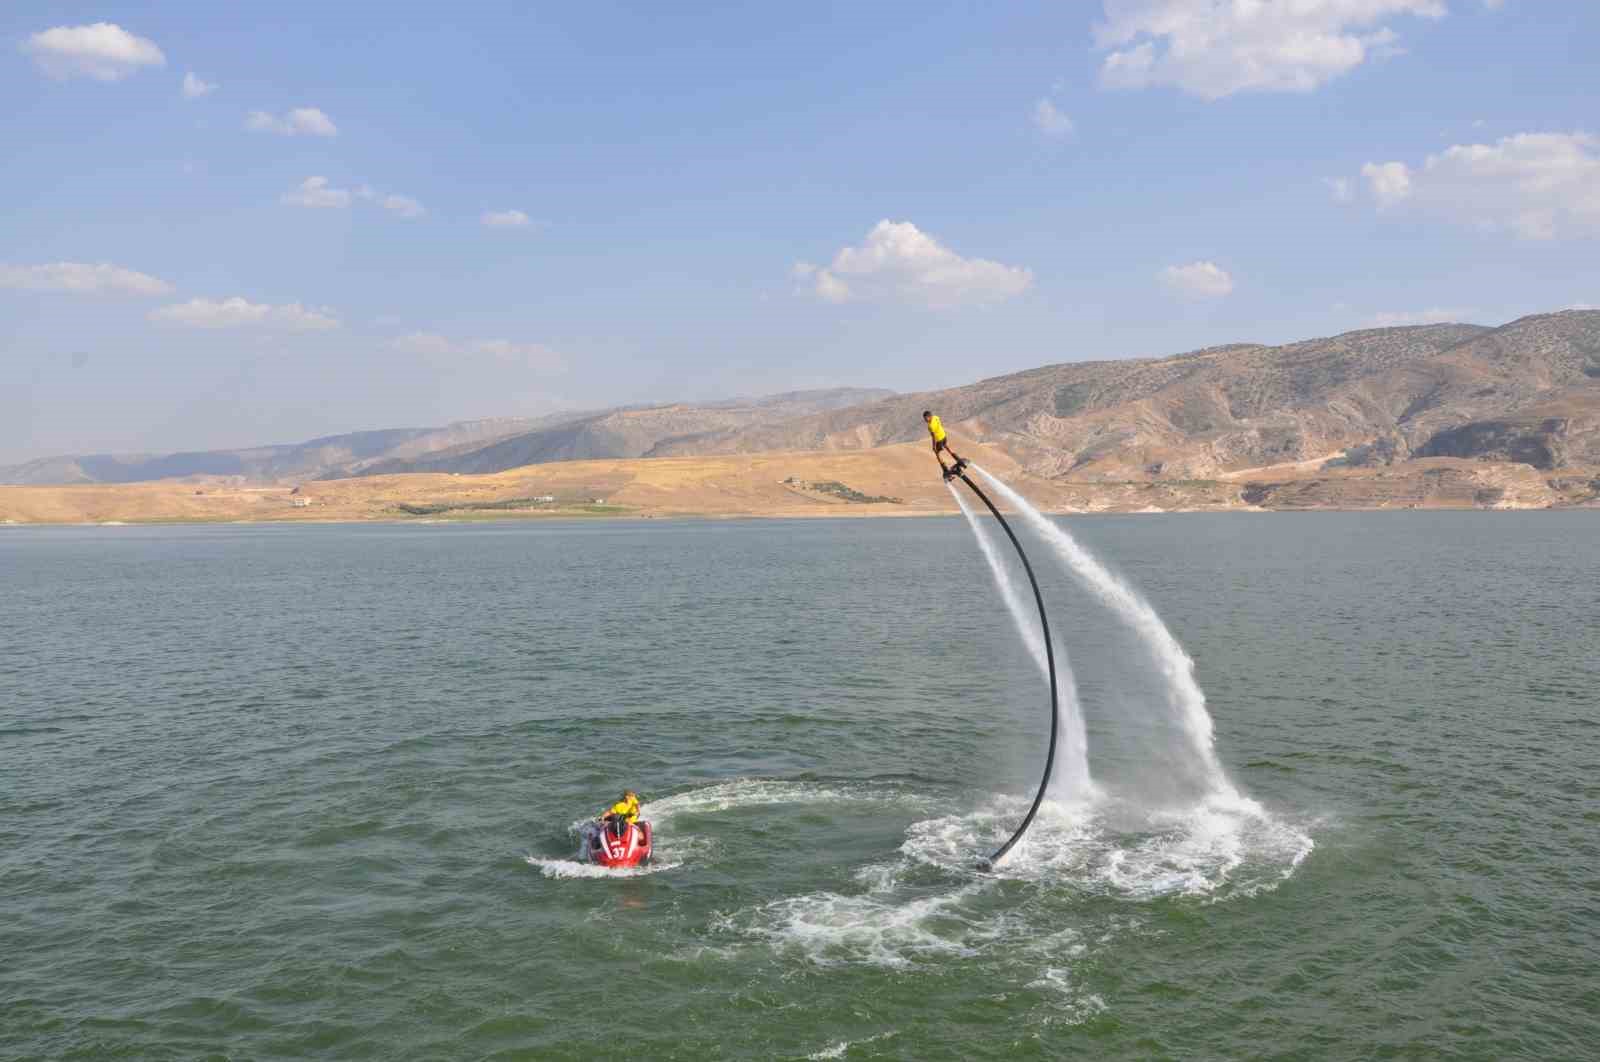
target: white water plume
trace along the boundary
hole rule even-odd
[[[1173,757],[1174,767],[1189,775],[1201,792],[1194,795],[1242,799],[1225,774],[1215,752],[1212,720],[1206,708],[1205,697],[1193,675],[1193,662],[1152,607],[1127,585],[1113,575],[1068,532],[1047,518],[1015,490],[979,466],[971,465],[1047,544],[1072,575],[1137,636],[1142,647],[1148,652],[1160,676],[1166,702],[1187,746],[1182,757]]]
[[[1058,784],[1052,797],[1069,800],[1091,796],[1094,789],[1088,768],[1085,726],[1076,691],[1076,684],[1065,649],[1058,640],[1053,639],[1056,667],[1059,726],[1056,759],[1050,778]],[[1027,576],[1014,573],[1003,558],[993,529],[986,525],[953,483],[946,483],[968,521],[1016,627],[1047,684],[1050,680],[1050,659],[1035,609],[1024,596],[1022,582]]]

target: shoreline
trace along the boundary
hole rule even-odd
[[[925,519],[964,517],[958,509],[944,510],[826,512],[800,511],[702,513],[666,512],[643,514],[587,515],[563,512],[510,514],[488,518],[329,517],[236,519],[160,518],[101,521],[0,521],[0,534],[8,530],[47,529],[191,527],[322,527],[341,526],[420,527],[446,525],[458,527],[521,523],[641,523],[649,521],[708,523],[735,521]],[[1204,508],[1144,509],[1083,509],[1040,507],[1040,511],[1051,517],[1107,518],[1114,517],[1160,517],[1198,515],[1252,515],[1285,516],[1336,513],[1463,513],[1502,514],[1544,512],[1600,512],[1600,503],[1583,503],[1570,505],[1514,506],[1436,505],[1421,506],[1325,507],[1284,507],[1280,508],[1235,506]],[[990,518],[986,511],[977,515]]]
[[[588,460],[535,465],[482,475],[420,473],[260,485],[226,477],[132,483],[0,487],[0,528],[26,526],[201,525],[303,523],[492,523],[510,520],[570,520],[894,518],[960,514],[922,446],[903,444],[866,450],[777,452],[742,455]],[[1220,471],[1208,479],[1077,481],[1034,476],[997,446],[977,446],[971,456],[987,472],[1013,485],[1051,515],[1113,515],[1212,512],[1549,510],[1600,507],[1600,467],[1539,470],[1528,465],[1438,457],[1370,468],[1283,467]]]

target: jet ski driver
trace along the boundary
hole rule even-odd
[[[940,418],[929,410],[924,410],[922,415],[932,438],[933,451],[944,475],[947,480],[964,469],[968,463],[950,448],[947,434]],[[955,462],[953,466],[946,467],[940,453],[948,453]]]
[[[626,789],[620,800],[599,816],[599,821],[608,825],[614,835],[621,837],[626,831],[626,827],[637,823],[641,810],[639,796],[633,789]]]

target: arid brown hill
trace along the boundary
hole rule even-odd
[[[331,471],[349,474],[371,462],[399,455],[417,456],[442,448],[478,444],[543,423],[516,417],[456,423],[442,428],[389,429],[331,436],[300,443],[223,450],[155,454],[77,455],[42,459],[0,469],[0,484],[45,485],[145,482],[166,479],[202,477],[233,477],[260,484],[313,478]]]
[[[1428,456],[1472,457],[1550,467],[1600,462],[1600,311],[1568,311],[1524,318],[1498,328],[1453,324],[1367,330],[1277,347],[1244,344],[1213,348],[1167,358],[1055,365],[938,392],[902,395],[866,405],[660,444],[657,455],[869,448],[923,438],[920,410],[935,407],[955,434],[999,445],[1035,475],[1093,481],[1206,479],[1254,468],[1300,462],[1387,463]]]
[[[761,417],[789,418],[880,398],[892,392],[873,389],[840,388],[719,402],[562,413],[536,418],[502,418],[460,422],[440,428],[391,429],[327,437],[301,443],[226,450],[164,454],[63,456],[0,468],[0,484],[43,485],[146,482],[164,479],[225,477],[256,484],[288,483],[396,471],[494,471],[541,461],[594,457],[640,456],[662,438],[741,426]]]
[[[504,437],[485,445],[471,443],[411,459],[394,459],[364,465],[356,474],[371,475],[420,472],[492,473],[528,465],[560,461],[654,456],[668,443],[714,437],[763,421],[785,422],[793,418],[853,406],[893,394],[883,389],[840,388],[824,390],[793,392],[766,397],[699,404],[683,404],[606,410]]]

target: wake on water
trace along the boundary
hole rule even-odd
[[[1182,777],[1182,785],[1153,798],[1137,792],[1110,791],[1091,780],[1084,718],[1065,653],[1057,646],[1061,746],[1049,794],[1029,832],[1005,860],[987,873],[973,869],[973,856],[1004,840],[1030,801],[1014,794],[990,794],[977,800],[930,796],[915,784],[738,779],[700,786],[648,804],[646,811],[659,830],[657,863],[622,876],[656,873],[715,858],[717,831],[701,829],[699,820],[735,809],[783,804],[882,804],[925,812],[931,802],[941,813],[911,821],[895,857],[855,869],[854,888],[814,891],[750,905],[716,917],[707,929],[712,942],[795,953],[811,963],[902,967],[944,963],[953,958],[988,964],[1009,980],[1019,959],[1032,971],[1026,984],[1060,1020],[1083,1021],[1105,1008],[1099,997],[1078,992],[1069,973],[1086,953],[1104,947],[1143,918],[1137,905],[1096,925],[1037,924],[994,890],[1029,884],[1049,903],[1089,895],[1138,905],[1169,897],[1218,902],[1274,889],[1313,850],[1312,838],[1241,793],[1228,778],[1215,753],[1211,720],[1190,659],[1152,607],[1072,538],[1003,482],[973,467],[1049,547],[1050,556],[1136,637],[1160,685],[1157,707],[1173,724],[1163,732],[1174,747],[1151,751]],[[1044,647],[1017,573],[1004,561],[995,536],[958,494],[1010,614],[1046,679]],[[530,855],[526,859],[548,877],[614,879],[620,872]]]
[[[929,792],[927,785],[899,782],[822,782],[751,778],[704,785],[646,804],[646,814],[658,825],[658,863],[634,871],[610,871],[569,860],[526,857],[547,877],[591,884],[717,862],[718,815],[788,804],[902,816],[910,821],[897,854],[854,868],[849,884],[756,902],[713,914],[691,943],[670,958],[695,962],[734,957],[755,947],[820,967],[853,966],[903,970],[943,966],[954,960],[1032,998],[1046,1021],[1076,1023],[1093,1019],[1107,1004],[1077,981],[1077,970],[1145,923],[1142,903],[1171,896],[1216,901],[1275,888],[1309,851],[1309,839],[1264,817],[1240,823],[1202,809],[1157,819],[1132,832],[1113,825],[1109,799],[1073,804],[1048,802],[1013,855],[987,874],[974,869],[971,856],[1006,836],[1029,802],[1024,796],[989,797],[973,812],[970,794]],[[1078,897],[1128,900],[1126,912],[1079,914]],[[1034,901],[1020,906],[1013,891],[1020,884],[1038,891]],[[573,836],[586,822],[572,823]]]
[[[916,801],[917,797],[903,786],[866,783],[793,781],[777,779],[743,778],[713,783],[645,803],[645,817],[654,824],[656,850],[649,864],[643,867],[610,869],[571,858],[547,858],[528,853],[524,860],[549,878],[607,880],[643,876],[679,868],[691,861],[701,862],[713,851],[714,839],[673,827],[675,820],[716,814],[730,810],[789,804],[891,803]],[[570,823],[567,830],[575,850],[583,832],[594,820],[585,818]]]

